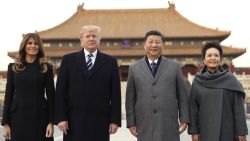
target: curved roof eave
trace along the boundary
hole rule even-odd
[[[171,5],[166,9],[133,9],[111,10],[87,10],[80,8],[68,19],[64,22],[54,27],[38,32],[42,39],[74,39],[79,37],[79,31],[82,25],[93,24],[98,25],[102,27],[102,38],[143,38],[146,31],[154,29],[158,29],[166,35],[170,38],[175,37],[190,38],[195,37],[219,37],[222,39],[224,39],[230,35],[230,31],[221,31],[217,29],[213,29],[201,26],[189,20],[183,16]],[[161,19],[161,23],[157,20],[149,20],[152,18],[157,18]]]

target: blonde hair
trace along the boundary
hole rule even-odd
[[[25,67],[22,62],[26,57],[26,53],[25,48],[27,43],[30,38],[34,39],[37,43],[39,50],[38,54],[36,56],[38,60],[39,58],[39,63],[42,69],[41,72],[43,73],[47,72],[48,68],[48,65],[45,60],[46,60],[43,48],[42,47],[42,42],[39,35],[36,33],[29,33],[25,34],[22,40],[20,45],[17,59],[15,61],[13,66],[12,67],[13,71],[17,73],[22,71],[26,68]]]
[[[95,30],[97,31],[100,36],[101,32],[101,28],[99,26],[93,25],[87,25],[82,27],[81,27],[80,31],[80,35],[84,34],[86,31]]]

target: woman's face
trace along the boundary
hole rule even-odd
[[[219,66],[221,63],[221,57],[219,52],[220,51],[215,48],[210,48],[208,49],[207,49],[204,60],[204,64],[206,65],[208,70],[213,72],[213,71],[217,70]]]
[[[38,54],[39,50],[38,44],[37,44],[36,40],[35,40],[32,38],[30,38],[27,43],[25,47],[26,55],[34,56]]]

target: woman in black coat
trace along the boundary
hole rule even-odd
[[[202,49],[202,58],[204,66],[201,70],[195,77],[192,86],[189,99],[190,118],[190,122],[188,130],[188,133],[192,135],[192,141],[246,141],[246,136],[248,133],[245,116],[244,107],[244,100],[245,94],[240,83],[239,82],[232,73],[229,72],[220,67],[220,65],[222,58],[223,52],[219,42],[207,42]]]
[[[38,34],[34,33],[27,33],[24,37],[21,43],[17,60],[13,63],[10,63],[8,67],[6,90],[4,104],[3,116],[2,120],[3,130],[3,135],[6,140],[19,141],[38,141],[53,140],[53,119],[54,99],[55,87],[54,89],[53,71],[52,66],[45,62],[45,57],[44,52],[42,48],[42,43],[40,38]]]

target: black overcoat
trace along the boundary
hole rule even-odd
[[[12,70],[13,63],[9,64],[8,68],[6,90],[5,97],[3,114],[2,125],[9,124],[11,129],[11,137],[12,141],[45,141],[46,128],[49,122],[53,123],[54,99],[54,95],[55,91],[52,66],[48,65],[48,71],[44,73],[40,72],[42,71],[37,59],[34,63],[27,63],[24,59],[23,62],[25,69],[17,73]]]
[[[97,55],[93,68],[89,71],[87,70],[84,52],[82,49],[81,51],[73,53],[63,56],[59,73],[57,81],[55,101],[55,122],[57,123],[61,121],[68,121],[69,127],[68,134],[64,136],[64,141],[109,141],[109,124],[114,123],[121,127],[121,104],[120,81],[117,62],[115,58],[102,53],[98,50]]]

